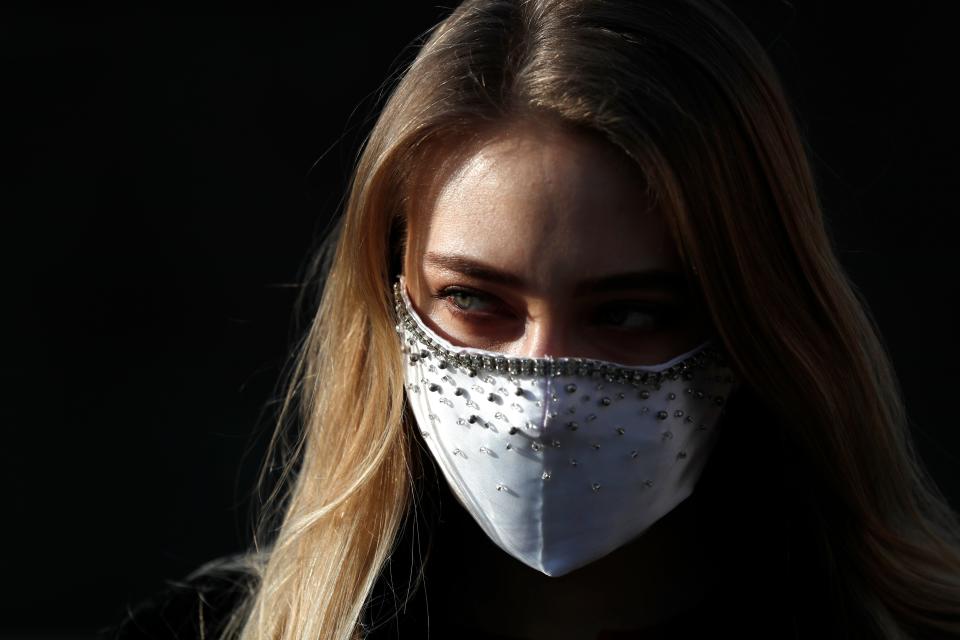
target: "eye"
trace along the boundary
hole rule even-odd
[[[437,299],[448,303],[455,313],[488,315],[496,311],[497,305],[491,297],[481,293],[457,287],[447,287],[432,295]]]
[[[637,331],[658,329],[669,324],[673,317],[673,310],[668,307],[645,304],[623,304],[611,305],[600,308],[595,314],[595,322],[600,325],[623,330],[630,330]]]

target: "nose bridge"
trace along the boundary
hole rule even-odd
[[[551,311],[546,311],[528,321],[521,350],[522,357],[536,358],[548,355],[556,357],[569,355],[568,351],[569,347],[567,343],[565,323],[560,319],[559,315]]]

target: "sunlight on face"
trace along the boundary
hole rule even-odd
[[[409,292],[418,313],[433,330],[456,345],[486,349],[520,357],[562,356],[598,358],[629,365],[661,363],[700,344],[705,338],[702,315],[694,311],[676,250],[662,216],[645,203],[639,171],[619,150],[599,138],[546,125],[525,124],[500,131],[436,181],[434,196],[424,201],[409,230],[403,265]]]

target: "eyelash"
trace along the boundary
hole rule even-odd
[[[448,299],[453,296],[458,294],[481,299],[490,298],[485,294],[460,287],[446,287],[430,295],[434,298],[445,303],[450,313],[468,321],[483,321],[495,314],[482,312],[475,312],[460,308],[457,304]],[[678,311],[676,305],[648,304],[638,304],[628,307],[628,311],[638,311],[645,312],[653,318],[653,330],[659,329],[675,320]],[[648,327],[640,330],[650,330]]]
[[[493,315],[469,311],[460,307],[448,299],[457,294],[474,297],[480,299],[487,297],[485,294],[459,287],[446,287],[433,294],[431,294],[433,298],[445,303],[449,310],[454,314],[470,320],[474,319],[478,316],[487,315]]]

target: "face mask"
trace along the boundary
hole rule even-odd
[[[580,358],[516,358],[484,350],[454,346],[427,327],[410,304],[402,276],[393,289],[404,358],[406,396],[425,443],[459,501],[493,542],[513,557],[548,576],[561,576],[604,556],[639,536],[691,494],[716,440],[716,427],[726,399],[737,384],[719,351],[708,341],[659,365],[633,366]]]

